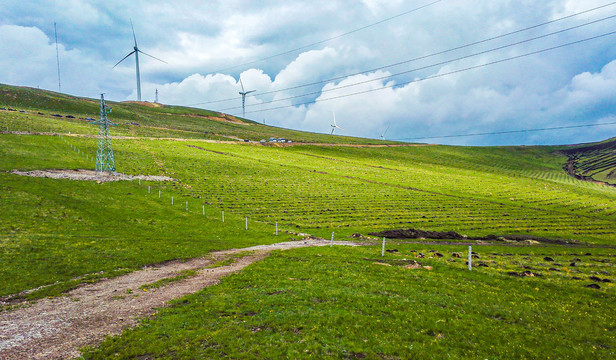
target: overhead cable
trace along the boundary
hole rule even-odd
[[[333,37],[322,40],[309,44],[280,53],[256,60],[232,66],[217,70],[212,73],[216,73],[240,67],[257,63],[277,57],[295,52],[337,39],[386,22],[420,10],[440,2],[444,0],[437,0],[413,9],[379,21],[344,33]]]
[[[534,29],[554,23],[594,11],[611,6],[616,5],[616,1],[604,5],[566,16],[510,32],[470,43],[449,49],[414,58],[409,59],[394,63],[362,71],[313,82],[285,88],[259,93],[260,95],[264,95],[316,85],[344,79],[353,76],[376,71],[428,58],[459,50],[498,39],[526,31]],[[237,100],[237,96],[236,97],[228,98],[185,105],[188,106],[202,105]]]
[[[400,72],[366,80],[340,86],[329,89],[322,89],[318,91],[276,99],[255,104],[250,104],[246,107],[260,106],[266,104],[294,99],[313,95],[317,95],[342,89],[379,81],[389,79],[398,76],[447,64],[461,60],[470,58],[511,47],[530,42],[589,25],[614,18],[616,18],[616,14],[608,17],[554,32],[539,36],[509,44],[467,55],[444,61]],[[222,109],[219,111],[223,112],[237,109],[242,107],[235,106],[228,108]]]
[[[296,104],[287,105],[258,110],[248,111],[245,113],[254,113],[293,107],[312,104],[312,103],[328,101],[372,92],[401,86],[451,75],[471,70],[489,66],[514,60],[570,46],[597,39],[616,34],[616,31],[612,31],[607,33],[567,43],[527,53],[511,57],[493,61],[452,71],[412,80],[395,84],[348,94],[319,99],[307,102]]]
[[[518,133],[535,132],[542,131],[557,130],[579,128],[601,126],[612,125],[616,125],[616,122],[607,122],[603,123],[585,124],[565,126],[551,127],[530,129],[512,130],[477,133],[434,136],[416,137],[408,138],[386,139],[389,140],[395,141],[410,140],[422,140],[431,139],[448,138],[467,137],[505,134]]]

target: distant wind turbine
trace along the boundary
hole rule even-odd
[[[331,134],[332,136],[334,133],[335,129],[344,130],[336,124],[335,112],[331,112],[333,113],[333,124],[331,124],[332,129]]]
[[[242,91],[238,93],[242,96],[242,102],[243,118],[245,118],[245,98],[247,94],[257,91],[255,90],[245,91],[241,78],[240,76],[239,80],[242,88]]]
[[[390,126],[391,125],[388,125],[384,132],[381,134],[380,138],[383,140],[385,140],[385,135],[388,130]]]
[[[166,62],[142,51],[138,48],[135,34],[132,19],[130,21],[134,39],[134,50],[127,55],[112,67],[114,68],[131,55],[135,54],[136,64],[137,91],[138,101],[141,101],[141,86],[140,81],[139,58],[139,53],[141,53],[164,63]]]

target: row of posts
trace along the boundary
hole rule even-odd
[[[472,267],[472,246],[468,246],[468,270],[471,271]],[[385,251],[386,239],[387,238],[383,237],[382,242],[382,247],[381,256],[384,257]],[[331,235],[330,247],[332,247],[334,243],[334,238],[335,234],[333,231]],[[275,233],[278,237],[278,221],[275,224]],[[248,216],[245,219],[245,229],[248,230]],[[222,214],[222,222],[226,221],[225,220],[225,215],[223,209]],[[202,214],[205,215],[205,205],[202,205]],[[151,187],[152,186],[148,185],[148,194],[152,193],[151,192]],[[171,205],[174,205],[174,198],[172,195],[171,200]],[[161,192],[162,191],[158,190],[158,197],[161,198]],[[186,201],[186,210],[188,210],[188,201]],[[139,179],[139,185],[141,185],[141,179]]]

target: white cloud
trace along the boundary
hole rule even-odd
[[[402,1],[363,0],[351,7],[344,1],[233,1],[204,3],[195,0],[172,4],[161,0],[139,0],[134,2],[32,1],[6,0],[0,15],[0,37],[4,40],[0,60],[0,82],[57,90],[53,21],[59,25],[63,91],[96,98],[101,91],[111,100],[131,100],[136,97],[134,59],[112,70],[111,66],[132,50],[132,36],[128,19],[133,17],[139,48],[170,63],[163,64],[144,56],[140,58],[144,100],[153,100],[157,88],[163,103],[186,105],[221,99],[232,100],[202,105],[215,110],[227,109],[234,114],[242,113],[238,79],[240,74],[247,89],[258,90],[246,98],[248,117],[270,124],[328,133],[333,109],[345,134],[376,137],[390,124],[389,137],[415,137],[491,131],[596,122],[609,117],[616,108],[610,91],[616,84],[616,52],[609,37],[567,48],[457,74],[329,101],[313,101],[423,78],[599,34],[613,27],[616,19],[529,44],[350,88],[343,86],[427,65],[557,30],[603,16],[609,8],[481,45],[378,71],[349,76],[333,81],[329,79],[444,50],[603,5],[602,1],[551,0],[544,2],[494,1],[478,3],[470,0],[443,1],[421,10],[337,39],[282,56],[212,74],[216,70],[263,58],[337,35],[409,10],[417,5]],[[593,128],[586,131],[556,132],[549,136],[537,133],[502,137],[448,139],[457,143],[515,143],[548,141],[567,142],[587,141],[598,134]],[[271,91],[319,81],[319,85],[267,94]],[[290,107],[260,113],[251,111],[296,104]],[[306,97],[286,99],[307,92],[317,92]]]

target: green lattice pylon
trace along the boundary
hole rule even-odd
[[[96,162],[96,166],[95,170],[98,172],[115,172],[115,161],[112,146],[110,135],[110,127],[117,125],[113,123],[108,119],[107,114],[111,112],[111,108],[104,104],[104,94],[101,94],[100,111],[100,119],[92,124],[99,124],[99,132]]]

